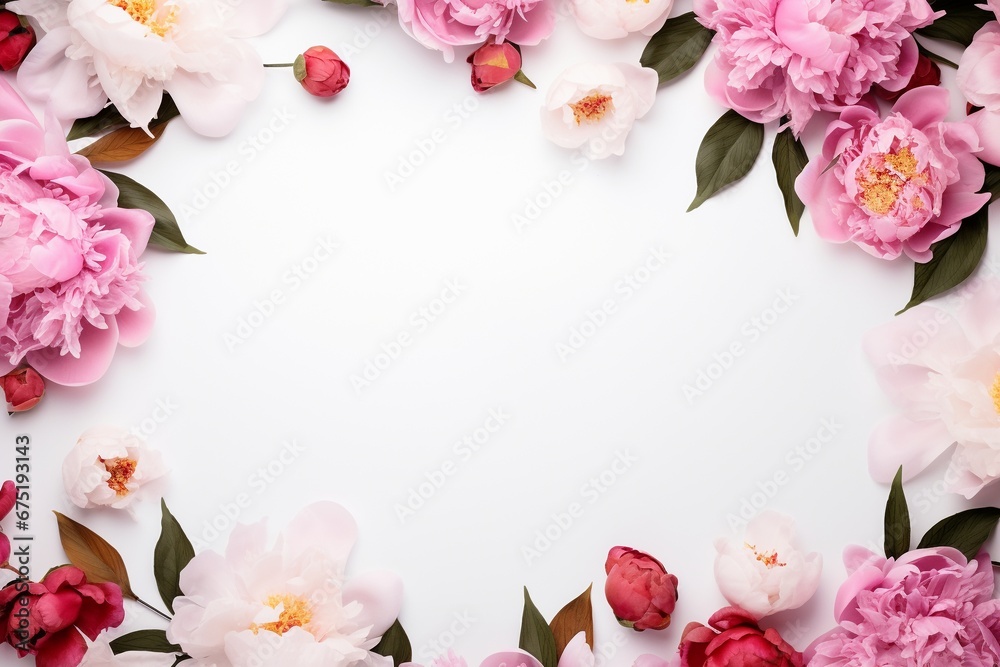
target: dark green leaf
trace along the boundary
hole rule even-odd
[[[645,67],[649,67],[657,71],[661,85],[680,76],[692,68],[700,59],[711,42],[714,32],[704,27],[697,21],[692,11],[669,19],[659,31],[653,35],[640,57],[640,64]]]
[[[1000,196],[1000,168],[989,164],[984,163],[985,171],[985,181],[981,192],[988,192],[992,195],[989,203],[996,201]]]
[[[774,166],[779,188],[782,194],[787,217],[796,236],[799,231],[800,219],[805,207],[794,189],[795,180],[808,163],[808,157],[802,144],[793,134],[790,127],[778,133],[775,139],[772,154],[772,161]]]
[[[532,601],[526,587],[524,593],[524,605],[519,643],[519,648],[534,656],[545,667],[557,667],[558,659],[555,639],[552,630]]]
[[[946,13],[931,24],[916,30],[917,34],[927,37],[955,42],[967,47],[971,42],[974,34],[988,22],[995,19],[995,14],[979,9],[974,3],[967,0],[938,0],[932,4],[935,11],[944,10]]]
[[[109,105],[93,116],[76,120],[67,136],[67,141],[98,135],[107,130],[128,126],[129,124],[114,105]],[[150,129],[163,125],[179,115],[178,109],[170,96],[165,92],[156,116],[149,124]]]
[[[196,553],[180,525],[167,508],[165,501],[161,499],[161,532],[154,550],[154,575],[159,593],[169,611],[173,613],[172,603],[176,597],[183,595],[179,583],[180,573]]]
[[[177,656],[175,661],[171,667],[176,667],[186,660],[190,660],[192,657],[186,654],[182,654]]]
[[[184,253],[205,254],[186,242],[181,232],[175,217],[165,203],[149,189],[126,176],[117,173],[101,170],[120,190],[118,205],[123,208],[144,209],[153,215],[155,222],[149,242],[165,249]]]
[[[112,652],[116,655],[126,652],[137,651],[143,651],[161,653],[177,653],[181,651],[181,647],[169,642],[166,637],[165,630],[157,629],[149,629],[131,632],[110,641]]]
[[[959,68],[957,64],[931,51],[922,45],[919,41],[915,40],[918,46],[918,52],[936,63],[956,69]]]
[[[383,635],[379,642],[372,650],[376,654],[392,658],[396,667],[412,660],[412,650],[410,641],[406,633],[398,619],[397,619]]]
[[[958,232],[952,236],[932,245],[933,259],[929,262],[915,265],[914,285],[910,301],[897,315],[927,300],[943,293],[959,285],[971,275],[979,264],[985,251],[988,232],[988,210],[986,205],[963,221]]]
[[[350,5],[365,7],[372,7],[374,6],[379,7],[383,6],[382,4],[368,0],[324,0],[335,4]]]
[[[746,119],[734,110],[729,110],[708,130],[699,148],[696,160],[697,194],[687,211],[694,210],[722,188],[742,178],[749,172],[762,148],[764,133],[763,125]]]
[[[946,518],[934,525],[920,541],[918,549],[942,546],[955,548],[960,551],[970,560],[976,556],[1000,520],[1000,508],[985,507],[967,510]]]
[[[909,512],[902,485],[902,466],[900,466],[893,480],[885,510],[884,523],[884,545],[886,558],[898,558],[909,550],[911,538],[911,529]]]

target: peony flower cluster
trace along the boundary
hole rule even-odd
[[[884,120],[865,106],[848,107],[827,129],[821,154],[815,155],[796,180],[795,190],[810,211],[819,236],[837,243],[852,241],[870,254],[887,260],[905,255],[920,263],[932,259],[931,245],[956,233],[963,219],[983,207],[991,195],[978,192],[984,183],[985,169],[974,153],[980,149],[976,130],[965,122],[945,122],[949,106],[948,92],[940,87],[926,86],[903,93]]]
[[[906,480],[917,474],[957,442],[946,480],[949,490],[971,498],[986,486],[1000,478],[1000,285],[994,280],[985,280],[967,288],[966,296],[954,317],[930,304],[917,306],[868,334],[864,346],[881,386],[903,412],[882,423],[873,434],[869,446],[869,468],[874,480],[888,484],[901,464]]]
[[[969,121],[977,130],[983,145],[983,150],[979,157],[986,162],[1000,166],[1000,23],[991,20],[975,34],[972,42],[964,51],[961,57],[956,78],[957,85],[970,103],[980,109],[969,116]],[[1000,0],[990,0],[988,6],[1000,17]]]
[[[861,102],[876,83],[890,92],[905,87],[915,69],[919,50],[910,32],[931,23],[936,16],[926,0],[694,0],[694,10],[701,24],[717,33],[713,40],[719,48],[705,75],[707,91],[721,103],[755,122],[767,123],[788,115],[793,132],[800,134],[817,110],[835,111]]]
[[[118,345],[135,346],[144,341],[152,327],[154,313],[141,289],[143,278],[138,259],[145,248],[154,224],[151,214],[143,210],[118,208],[118,188],[83,157],[71,154],[56,122],[45,132],[14,90],[5,81],[0,81],[0,232],[0,376],[26,362],[50,381],[66,385],[84,385],[99,379],[108,368]]]
[[[243,39],[265,33],[284,12],[286,0],[241,0],[237,4],[221,0],[15,0],[6,7],[35,21],[45,33],[23,62],[18,73],[18,86],[36,102],[50,102],[60,120],[93,116],[110,101],[133,127],[146,128],[158,111],[164,91],[170,94],[185,121],[194,131],[207,136],[222,136],[234,129],[246,104],[256,98],[265,80],[262,59]]]
[[[62,470],[64,485],[71,502],[84,509],[99,507],[128,508],[137,497],[137,493],[143,485],[164,475],[166,470],[159,452],[149,449],[141,439],[122,429],[111,427],[94,427],[85,432],[64,459]]]
[[[818,638],[806,651],[810,667],[878,667],[886,665],[901,667],[992,667],[1000,662],[1000,600],[993,599],[994,578],[989,556],[983,552],[971,562],[959,551],[946,547],[918,549],[905,554],[898,559],[886,559],[860,547],[848,547],[843,558],[849,575],[837,594],[835,617],[839,627]]]

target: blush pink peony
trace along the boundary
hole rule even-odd
[[[977,130],[983,145],[983,150],[979,155],[980,159],[995,165],[1000,165],[1000,23],[992,21],[981,28],[975,35],[972,42],[963,53],[959,63],[956,82],[966,99],[973,105],[982,108],[969,116],[969,121]],[[994,2],[993,7],[1000,10],[1000,2]]]
[[[719,48],[706,73],[706,87],[714,98],[753,121],[765,123],[790,115],[793,132],[799,134],[817,110],[836,110],[860,103],[876,83],[890,92],[905,87],[915,69],[919,50],[910,32],[933,21],[935,14],[926,0],[695,0],[694,9],[701,23],[716,33],[714,41]]]
[[[978,193],[984,181],[984,167],[974,154],[980,149],[976,130],[965,122],[944,122],[949,106],[948,92],[940,87],[926,86],[903,93],[884,120],[864,106],[848,107],[827,128],[822,152],[813,158],[796,180],[795,189],[810,212],[819,237],[838,243],[852,241],[874,256],[892,260],[904,254],[920,263],[932,259],[931,245],[957,232],[963,219],[980,209],[988,200],[990,195]]]
[[[839,627],[818,638],[805,652],[810,667],[924,667],[993,667],[1000,662],[1000,601],[993,599],[994,579],[989,556],[983,553],[970,562],[960,551],[945,547],[918,549],[907,553],[897,559],[886,559],[860,547],[848,547],[844,557],[849,576],[839,590],[835,602],[835,618]]]
[[[143,277],[138,259],[144,250],[155,222],[148,211],[118,208],[118,189],[83,157],[71,154],[54,118],[45,131],[12,88],[0,80],[0,300],[0,375],[6,374],[24,360],[50,381],[66,385],[84,385],[99,379],[108,368],[118,345],[135,346],[143,342],[151,330],[154,313],[142,290]]]
[[[454,61],[454,47],[492,42],[501,43],[505,40],[524,46],[536,45],[551,34],[554,24],[554,15],[549,6],[550,0],[396,0],[399,22],[405,31],[425,47],[441,51],[447,63]]]

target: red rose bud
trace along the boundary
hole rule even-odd
[[[881,99],[892,102],[899,98],[902,94],[914,88],[925,86],[935,86],[941,84],[941,71],[939,66],[925,55],[919,54],[916,68],[910,80],[905,87],[897,91],[889,91],[877,86],[875,88],[876,93]]]
[[[471,82],[475,92],[483,92],[514,78],[521,69],[522,61],[520,51],[511,43],[506,41],[501,44],[489,43],[483,45],[466,59],[472,66]]]
[[[35,32],[29,25],[22,24],[20,17],[9,10],[0,9],[0,70],[8,71],[17,67],[23,60],[35,43]]]
[[[650,629],[659,630],[668,627],[678,598],[677,590],[678,578],[668,573],[660,562],[648,554],[629,548],[618,546],[610,550],[605,567],[607,575],[605,593],[612,610],[620,624],[638,631]]]
[[[45,391],[45,384],[43,379],[33,368],[25,367],[13,371],[4,376],[0,380],[8,407],[8,412],[23,412],[31,409],[41,401]]]
[[[696,622],[690,623],[683,631],[679,648],[681,667],[714,667],[718,665],[756,665],[772,667],[802,667],[804,663],[803,656],[784,640],[774,628],[762,630],[752,615],[737,607],[726,607],[713,614],[706,626]]]
[[[330,49],[323,46],[315,46],[308,49],[296,58],[293,67],[295,77],[310,94],[321,97],[329,97],[338,93],[348,85],[350,77],[350,68]]]

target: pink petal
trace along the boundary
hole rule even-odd
[[[60,119],[89,117],[101,110],[107,101],[107,96],[99,85],[92,86],[87,61],[68,58],[65,53],[72,44],[72,28],[62,26],[46,34],[32,49],[20,66],[17,75],[18,87],[32,99],[41,102],[51,101]]]
[[[58,384],[69,386],[81,386],[95,382],[105,374],[110,365],[118,345],[119,335],[115,319],[106,317],[108,329],[99,329],[85,322],[80,338],[81,350],[80,358],[76,358],[71,355],[59,355],[58,351],[49,348],[32,352],[27,355],[28,363],[47,379]]]
[[[541,663],[531,655],[521,651],[506,652],[498,653],[489,656],[481,663],[480,667],[518,667],[523,665],[525,667],[542,667]]]
[[[835,600],[834,616],[837,624],[845,620],[855,622],[861,619],[856,609],[856,597],[861,591],[868,590],[882,582],[885,577],[881,568],[870,565],[863,565],[852,574],[848,578],[841,586],[838,591]]]
[[[71,627],[62,631],[42,637],[36,644],[38,651],[36,658],[36,667],[72,667],[81,663],[87,650],[87,644],[80,632]]]
[[[287,563],[297,562],[301,556],[316,550],[338,562],[345,563],[357,539],[358,530],[354,517],[343,507],[331,501],[321,501],[306,506],[294,517],[282,533],[282,542],[284,546],[284,558]]]
[[[976,154],[978,158],[993,165],[1000,166],[1000,112],[989,111],[984,109],[972,114],[965,120],[975,128],[980,139],[983,150]]]
[[[79,615],[82,604],[82,598],[74,589],[66,589],[40,596],[32,608],[36,618],[46,632],[57,632],[73,625]]]
[[[20,96],[8,82],[4,79],[0,79],[0,116],[4,121],[11,120],[21,120],[32,124],[38,127],[38,121],[24,102]]]
[[[115,208],[104,208],[99,222],[106,228],[120,230],[129,241],[137,257],[144,252],[155,223],[153,216],[142,209]]]
[[[16,498],[16,489],[13,480],[5,480],[0,488],[0,520],[7,516],[15,506]],[[1,558],[0,563],[5,562]]]
[[[809,211],[814,226],[820,238],[837,243],[844,243],[850,239],[850,232],[835,213],[831,204],[837,199],[838,182],[832,170],[822,173],[827,165],[823,164],[824,160],[813,158],[795,180],[795,190]]]
[[[367,636],[371,639],[383,635],[398,617],[402,605],[403,593],[403,583],[396,574],[387,572],[368,572],[351,578],[345,585],[343,591],[344,604],[357,601],[362,605],[362,610],[355,620],[361,627],[372,626]]]
[[[144,306],[136,311],[125,307],[114,317],[119,330],[119,344],[125,347],[135,347],[145,342],[152,330],[156,317],[156,310],[145,291],[141,291],[135,296]]]
[[[54,237],[44,245],[37,245],[32,248],[30,254],[30,260],[33,267],[47,277],[59,282],[67,280],[77,275],[83,267],[83,258],[74,242],[61,237]]]
[[[868,454],[869,472],[874,480],[881,483],[890,483],[901,464],[903,468],[903,479],[908,480],[921,472],[952,445],[955,441],[940,419],[933,419],[914,421],[902,416],[895,416],[878,425],[870,438]]]
[[[947,115],[949,107],[949,91],[941,86],[922,86],[906,92],[896,101],[892,108],[892,112],[898,112],[912,122],[917,129],[921,129],[932,123],[943,121]]]
[[[994,342],[1000,335],[1000,280],[994,277],[985,277],[982,283],[973,287],[976,291],[976,298],[971,298],[966,301],[961,314],[963,325],[974,347],[981,347]]]

